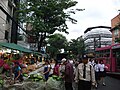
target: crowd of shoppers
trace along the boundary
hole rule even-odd
[[[45,77],[46,82],[52,74],[53,75],[60,76],[65,83],[65,90],[73,90],[74,87],[73,86],[74,82],[76,85],[76,90],[91,90],[92,86],[95,86],[97,89],[99,85],[101,82],[103,86],[106,86],[105,82],[106,72],[106,68],[107,68],[104,63],[103,60],[95,60],[95,58],[90,59],[87,55],[83,55],[81,61],[78,61],[80,62],[70,59],[63,58],[60,63],[59,61],[58,63],[58,60],[54,60],[54,67],[52,68],[49,60],[45,60],[45,64],[44,65],[43,64],[44,68],[43,74]],[[17,62],[16,63],[15,61],[10,69],[11,73],[15,74],[14,75],[14,82],[18,81],[16,80],[23,81],[22,73],[22,69],[21,65]],[[4,76],[4,73],[6,69],[4,68],[2,72]],[[53,70],[53,72],[51,75],[51,70]]]
[[[83,55],[81,60],[80,62],[73,60],[68,60],[65,58],[64,57],[61,61],[61,63],[56,60],[54,61],[55,63],[53,70],[53,75],[59,76],[62,77],[65,83],[65,90],[73,90],[73,82],[76,83],[77,86],[76,87],[77,89],[75,90],[91,90],[92,86],[95,86],[93,87],[98,88],[98,86],[101,82],[103,86],[107,85],[105,84],[106,68],[107,68],[104,63],[103,60],[95,60],[95,58],[90,59],[87,55]],[[46,80],[48,80],[49,74],[51,67],[50,69],[50,65],[49,61],[45,61],[44,72],[44,73]]]

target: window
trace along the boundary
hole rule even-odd
[[[114,36],[118,36],[119,34],[119,29],[117,27],[114,31]]]
[[[120,69],[120,52],[116,52],[116,57],[117,69]]]

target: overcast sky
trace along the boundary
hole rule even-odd
[[[70,16],[74,18],[78,21],[77,24],[72,24],[69,22],[67,22],[68,27],[69,27],[68,31],[69,33],[68,35],[64,34],[68,40],[73,39],[75,39],[80,36],[84,34],[84,32],[88,27],[101,26],[101,25],[104,26],[111,26],[111,19],[118,15],[120,11],[117,10],[120,10],[120,0],[75,0],[79,2],[78,3],[74,8],[85,9],[84,11],[80,11],[75,14],[76,15],[72,15]]]

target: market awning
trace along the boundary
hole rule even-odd
[[[5,47],[11,49],[20,51],[28,53],[32,53],[33,51],[30,50],[19,45],[12,43],[6,43],[0,42],[0,46]]]
[[[33,54],[42,56],[42,53],[38,52],[33,52]]]

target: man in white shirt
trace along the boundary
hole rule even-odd
[[[75,81],[78,82],[78,90],[91,90],[91,84],[94,84],[95,86],[95,73],[93,68],[88,62],[88,56],[87,55],[83,55],[82,61],[83,62],[79,64],[76,70]]]

